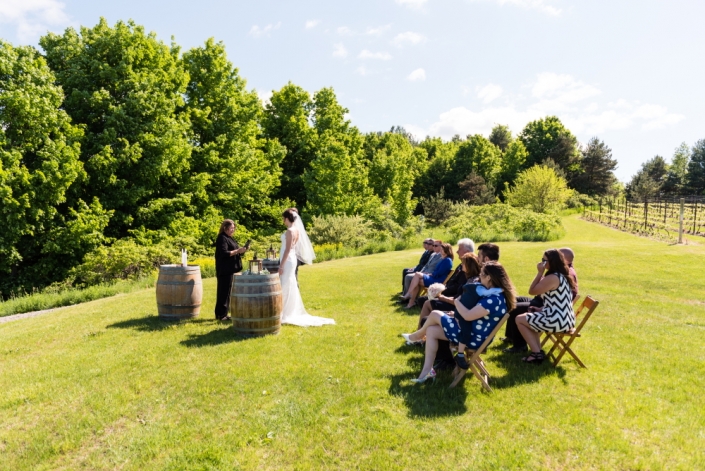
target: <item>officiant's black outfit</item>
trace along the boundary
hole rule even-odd
[[[224,233],[220,233],[217,238],[215,244],[215,260],[217,283],[217,296],[215,308],[215,317],[220,320],[228,316],[230,296],[230,293],[234,274],[242,271],[242,264],[241,255],[237,254],[230,256],[229,252],[241,248],[235,240]]]

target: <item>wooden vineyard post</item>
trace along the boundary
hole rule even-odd
[[[647,229],[648,217],[648,200],[646,196],[644,199],[644,231],[645,233]]]
[[[698,207],[698,203],[697,199],[694,198],[694,208],[693,225],[693,229],[692,234],[696,234],[697,211]]]
[[[681,216],[678,225],[678,243],[681,244],[683,243],[683,213],[685,210],[685,198],[681,198]]]
[[[625,200],[624,211],[624,227],[626,230],[627,224],[627,200],[625,196],[624,202]]]

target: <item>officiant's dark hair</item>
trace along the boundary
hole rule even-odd
[[[295,219],[295,218],[298,214],[298,212],[296,208],[287,208],[283,213],[283,217],[293,223]]]

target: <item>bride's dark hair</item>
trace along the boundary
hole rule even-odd
[[[298,210],[295,208],[287,208],[283,213],[283,217],[293,223],[295,219],[298,215]]]

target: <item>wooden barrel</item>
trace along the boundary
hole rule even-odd
[[[278,273],[280,263],[279,259],[264,259],[262,262],[263,269],[268,269],[266,270],[270,272],[270,274],[274,274]]]
[[[166,320],[177,320],[193,318],[199,316],[203,293],[200,266],[162,265],[159,271],[159,275],[156,287],[156,297],[159,317]]]
[[[254,337],[272,334],[278,334],[281,326],[282,294],[281,286],[278,274],[262,275],[252,275],[236,274],[233,279],[230,302],[230,314],[235,332],[243,336]]]

